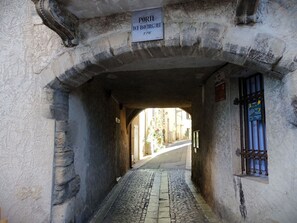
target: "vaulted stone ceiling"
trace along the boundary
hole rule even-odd
[[[79,18],[91,18],[110,15],[113,14],[143,9],[160,7],[169,4],[173,4],[181,2],[188,2],[194,0],[58,0],[58,2],[75,15]]]
[[[97,81],[103,81],[105,90],[111,94],[119,103],[131,108],[164,107],[191,107],[191,102],[193,98],[193,94],[197,88],[201,87],[203,82],[213,73],[222,67],[226,65],[226,63],[218,61],[213,61],[206,59],[196,59],[196,63],[189,60],[187,63],[181,59],[179,63],[177,59],[160,61],[157,64],[156,61],[143,61],[137,65],[126,66],[116,70],[98,75],[92,83],[92,84],[96,84]],[[154,66],[147,66],[152,63],[155,63]]]

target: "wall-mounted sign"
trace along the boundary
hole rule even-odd
[[[226,91],[225,74],[223,73],[218,73],[215,77],[215,102],[220,102],[218,101],[226,100]]]
[[[162,9],[160,8],[155,8],[157,9],[152,9],[140,11],[134,11],[132,14],[132,42],[138,42],[154,40],[159,40],[164,38],[163,17]]]
[[[261,121],[262,119],[262,112],[261,114],[262,109],[261,100],[257,100],[259,101],[248,104],[248,115],[249,121],[257,121],[255,120]]]

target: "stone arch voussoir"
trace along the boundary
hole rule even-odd
[[[285,41],[266,33],[252,33],[240,31],[233,27],[229,27],[225,25],[211,22],[202,22],[204,23],[172,24],[173,28],[166,28],[167,34],[165,40],[139,43],[130,43],[130,32],[122,32],[114,34],[94,40],[87,46],[75,49],[64,54],[53,62],[59,70],[56,74],[56,79],[49,85],[55,87],[59,87],[66,89],[76,88],[99,74],[135,61],[139,61],[147,59],[156,58],[185,57],[203,57],[227,62],[253,69],[264,73],[269,72],[273,72],[281,77],[290,72],[296,70],[297,66],[296,56],[292,51],[288,52]]]

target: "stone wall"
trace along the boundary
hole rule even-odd
[[[120,110],[119,105],[108,92],[105,92],[100,81],[93,81],[84,85],[78,89],[70,92],[69,109],[69,131],[70,129],[69,142],[73,147],[75,154],[75,171],[81,177],[80,190],[76,197],[75,208],[75,216],[77,222],[86,222],[92,216],[108,193],[116,182],[116,178],[124,175],[130,166],[129,159],[129,154],[128,139],[125,118],[125,109]],[[120,123],[116,123],[116,118],[120,119]]]
[[[227,77],[226,81],[227,91],[227,99],[220,102],[215,102],[214,97],[214,75],[208,80],[204,87],[203,106],[196,99],[193,104],[193,124],[193,128],[200,128],[201,132],[201,147],[196,155],[193,155],[193,178],[199,186],[203,195],[221,217],[229,222],[294,222],[297,217],[296,206],[297,202],[296,171],[297,166],[296,159],[297,152],[294,146],[297,142],[296,140],[297,130],[295,125],[288,122],[288,113],[293,112],[293,107],[288,108],[286,105],[288,88],[288,79],[282,81],[268,74],[264,76],[265,101],[266,107],[268,162],[269,174],[268,179],[263,179],[255,177],[241,177],[240,158],[236,154],[237,148],[240,148],[239,123],[239,110],[237,105],[233,105],[233,101],[238,95],[238,81],[236,76],[242,73],[229,70],[223,70]],[[296,83],[296,74],[291,73],[287,78],[294,83]],[[202,125],[198,123],[202,111],[203,117]],[[297,91],[289,91],[296,95]]]
[[[44,115],[44,106],[47,102],[43,89],[44,83],[53,77],[49,71],[40,76],[40,71],[55,53],[55,44],[59,43],[59,39],[45,27],[40,24],[40,20],[36,17],[32,1],[4,0],[0,2],[0,49],[0,112],[1,116],[0,125],[0,206],[2,210],[2,216],[8,218],[9,223],[30,222],[50,222],[51,206],[54,147],[54,132],[55,124],[54,120],[47,119]]]

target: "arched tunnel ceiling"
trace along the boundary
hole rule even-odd
[[[207,69],[203,69],[206,70],[211,67],[220,66],[224,65],[225,62],[204,58],[194,57],[173,57],[169,58],[158,58],[148,59],[140,61],[136,61],[129,64],[126,64],[118,68],[110,70],[113,72],[118,71],[125,71],[154,70],[158,69],[159,70],[181,68],[205,68]]]
[[[173,4],[181,2],[187,2],[192,0],[82,0],[58,0],[58,2],[79,18],[92,18],[111,15],[111,14],[122,13],[127,11],[131,11],[143,9],[150,8],[160,7],[169,4]]]
[[[109,72],[103,73],[95,77],[93,82],[102,81],[106,90],[120,103],[129,108],[167,107],[180,107],[185,108],[190,107],[194,92],[196,91],[209,76],[222,67],[226,65],[226,63],[218,61],[213,61],[206,59],[196,59],[196,61],[189,60],[187,63],[180,58],[171,58],[173,59],[161,60],[142,61],[125,66]]]

